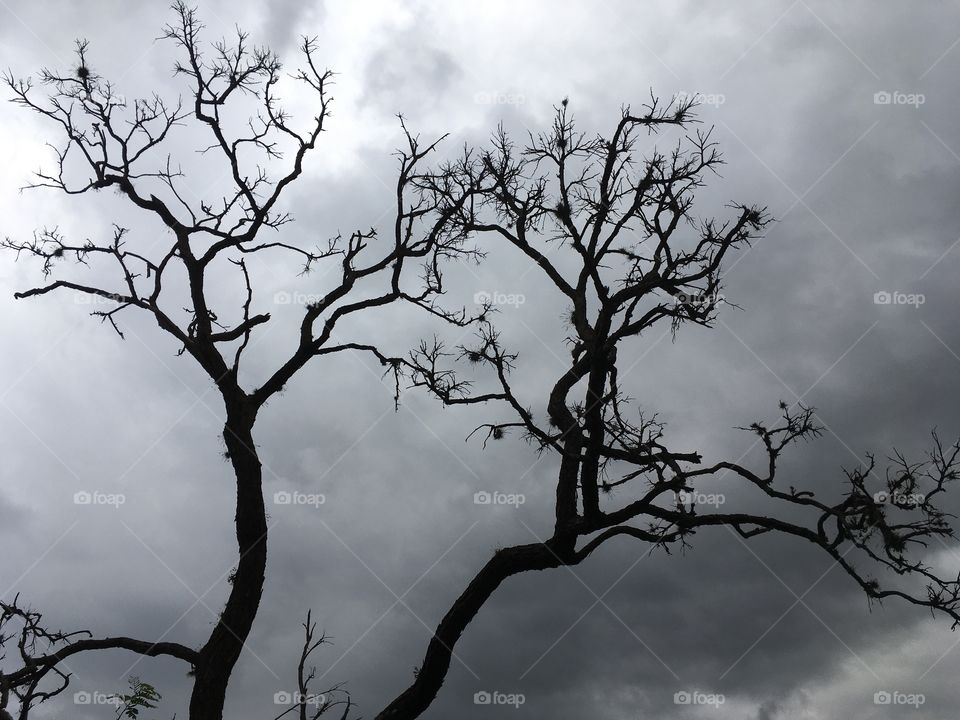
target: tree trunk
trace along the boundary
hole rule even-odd
[[[227,401],[227,420],[223,433],[228,455],[234,470],[237,484],[236,529],[239,558],[227,604],[207,642],[199,653],[189,711],[190,720],[222,720],[227,684],[250,632],[258,610],[264,583],[267,552],[267,527],[262,489],[262,470],[251,433],[256,415],[244,397]]]
[[[507,548],[497,552],[473,579],[442,620],[430,641],[422,664],[413,683],[376,716],[375,720],[411,720],[420,716],[433,702],[447,674],[454,647],[466,628],[503,580],[515,574],[530,570],[542,570],[560,566],[561,562],[553,550],[545,544],[532,544]]]

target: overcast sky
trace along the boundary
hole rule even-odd
[[[712,126],[728,163],[702,194],[699,213],[723,215],[728,200],[765,205],[776,219],[762,240],[732,259],[724,294],[743,309],[724,307],[715,328],[645,336],[620,352],[629,394],[665,419],[675,446],[700,449],[707,460],[760,461],[751,437],[733,428],[774,416],[779,399],[814,404],[828,432],[789,451],[782,482],[838,494],[843,472],[873,450],[882,460],[894,445],[917,458],[935,426],[946,439],[960,435],[960,344],[955,283],[960,263],[960,127],[955,120],[960,69],[960,4],[944,2],[753,0],[731,4],[680,2],[262,2],[203,0],[198,6],[211,40],[239,25],[294,64],[298,36],[317,35],[320,61],[338,73],[330,129],[287,201],[298,222],[284,230],[293,242],[313,243],[356,228],[389,227],[400,112],[424,138],[450,132],[446,152],[484,141],[499,121],[520,133],[549,125],[554,105],[566,96],[582,130],[609,133],[623,104],[702,92],[701,121]],[[776,720],[952,716],[960,701],[960,640],[945,621],[893,602],[874,608],[829,557],[792,541],[766,537],[746,542],[720,528],[696,535],[687,553],[664,556],[632,541],[611,542],[582,566],[509,579],[470,626],[429,718],[698,718]],[[232,475],[222,456],[220,400],[196,365],[144,318],[124,316],[125,342],[68,296],[15,301],[12,293],[39,281],[37,265],[0,258],[0,598],[19,593],[59,627],[200,645],[225,600],[234,559]],[[262,414],[257,429],[268,500],[283,490],[324,495],[322,506],[271,504],[268,579],[260,616],[231,684],[226,716],[242,720],[274,718],[274,693],[294,690],[300,623],[309,608],[333,641],[316,656],[323,683],[345,682],[367,718],[408,685],[436,622],[495,548],[549,535],[556,462],[512,437],[486,448],[464,437],[491,413],[444,410],[428,397],[408,391],[395,412],[390,389],[367,358],[345,357],[311,364]],[[44,66],[70,68],[73,38],[90,39],[90,64],[129,97],[187,91],[171,73],[176,48],[156,37],[172,16],[163,3],[0,1],[0,66],[26,76]],[[131,228],[130,243],[156,243],[159,230],[114,198],[17,191],[52,155],[53,127],[7,102],[0,105],[0,236],[25,240],[35,228],[57,226],[72,240],[108,238],[113,221]],[[518,376],[531,405],[543,409],[545,380],[563,372],[563,304],[519,255],[499,246],[480,267],[453,267],[451,302],[469,303],[478,291],[522,294],[524,302],[499,313],[505,342],[520,353]],[[118,653],[76,658],[69,695],[37,717],[112,718],[109,708],[74,705],[73,692],[116,692],[133,673],[157,685],[165,697],[158,717],[185,716],[190,683],[181,664]],[[274,301],[318,292],[324,280],[279,263],[260,276],[259,308],[276,316],[251,352],[245,380],[251,388],[294,345],[298,306]],[[349,331],[399,352],[439,329],[427,317],[412,315],[400,323],[373,316]],[[473,494],[481,490],[523,493],[521,507],[474,505]],[[517,709],[474,704],[475,692],[522,693]],[[122,507],[76,505],[77,491],[123,494]],[[722,706],[676,705],[676,692],[723,694]],[[923,694],[919,707],[876,704],[877,692]],[[933,545],[930,560],[956,572],[957,546]],[[877,304],[882,292],[922,296],[922,304]],[[293,113],[310,113],[308,95],[285,94]],[[734,508],[740,491],[730,478],[717,489]]]

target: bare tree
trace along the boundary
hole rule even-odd
[[[316,678],[316,667],[307,665],[313,653],[324,644],[329,642],[325,634],[316,637],[316,625],[312,620],[312,615],[309,611],[304,626],[304,641],[297,669],[297,695],[291,698],[291,706],[276,716],[275,720],[279,720],[293,713],[298,720],[316,720],[329,711],[335,708],[342,708],[340,720],[347,720],[354,703],[349,694],[344,690],[342,685],[336,685],[318,693],[313,692],[311,685]]]
[[[418,717],[432,703],[445,679],[455,644],[501,582],[518,573],[579,564],[610,539],[626,537],[667,549],[687,543],[701,527],[725,526],[748,538],[775,531],[811,542],[832,556],[873,600],[895,596],[958,619],[958,582],[941,578],[908,551],[932,538],[954,536],[937,498],[957,476],[959,445],[944,447],[936,437],[930,457],[917,463],[896,454],[882,498],[866,490],[874,459],[847,473],[843,497],[825,501],[807,489],[785,488],[776,476],[778,459],[789,444],[820,434],[813,409],[782,404],[780,422],[750,425],[769,458],[762,471],[725,461],[705,463],[699,452],[670,446],[657,416],[634,412],[617,379],[623,343],[667,322],[676,333],[686,322],[710,327],[718,310],[724,260],[759,236],[769,219],[762,208],[735,203],[726,222],[695,219],[693,195],[722,160],[707,132],[694,131],[692,105],[651,101],[637,112],[625,109],[608,138],[577,131],[565,101],[558,106],[552,128],[519,148],[501,128],[487,149],[471,150],[434,170],[423,165],[437,143],[423,144],[404,128],[407,146],[400,152],[393,237],[380,241],[374,228],[311,250],[264,235],[291,222],[279,201],[284,190],[298,178],[329,117],[329,74],[314,65],[315,45],[307,38],[301,46],[306,66],[295,75],[315,96],[320,111],[306,131],[295,130],[276,97],[281,65],[270,51],[250,46],[246,35],[203,48],[195,12],[177,3],[177,22],[164,32],[185,56],[176,70],[191,86],[191,102],[170,104],[157,97],[125,104],[87,62],[87,44],[78,43],[78,66],[70,73],[42,72],[40,93],[30,82],[6,76],[16,101],[58,124],[64,138],[55,172],[41,173],[35,185],[77,195],[110,187],[168,228],[173,241],[156,253],[134,244],[125,228],[115,227],[109,241],[71,243],[54,227],[25,242],[6,240],[5,248],[40,259],[47,283],[16,294],[25,298],[70,289],[114,304],[95,314],[121,333],[117,318],[124,309],[145,310],[199,365],[221,393],[226,415],[223,437],[236,478],[238,566],[224,611],[209,637],[199,647],[47,630],[39,614],[14,602],[1,607],[0,646],[16,645],[19,668],[0,674],[4,708],[11,692],[20,699],[20,720],[36,705],[64,690],[70,676],[58,667],[65,658],[100,648],[174,657],[190,665],[195,676],[190,705],[191,720],[221,719],[228,681],[257,614],[265,576],[267,529],[254,427],[258,410],[314,357],[351,350],[372,353],[395,378],[426,389],[447,405],[500,404],[509,416],[478,427],[487,442],[515,433],[557,458],[554,534],[541,542],[499,549],[468,584],[438,625],[412,683],[377,716],[382,720]],[[474,239],[523,255],[540,268],[568,309],[570,364],[545,397],[524,398],[509,381],[520,356],[503,347],[488,304],[475,315],[442,309],[443,265],[452,258],[480,259]],[[267,252],[295,257],[305,273],[322,261],[338,263],[339,283],[305,309],[293,350],[257,388],[243,389],[237,376],[243,354],[270,314],[258,313],[247,262]],[[371,344],[334,338],[339,320],[396,302],[418,306],[445,322],[476,329],[476,343],[450,349],[436,339],[399,358]],[[172,161],[154,162],[166,138],[190,123],[213,138],[205,153],[227,166],[234,188],[215,203],[184,198],[181,172]],[[726,472],[783,510],[769,514],[707,511],[690,500],[701,482]],[[354,704],[335,686],[320,704],[306,702],[314,675],[306,664],[322,642],[308,614],[298,674],[299,699],[287,711],[306,719],[336,707],[345,719]],[[117,285],[104,286],[51,277],[64,259],[113,264]],[[211,305],[210,276],[225,267],[233,270],[244,299],[232,311]],[[668,125],[691,133],[672,152],[639,156],[636,138]],[[926,583],[926,594],[884,586],[854,564],[856,557]],[[244,99],[260,108],[242,134],[231,134],[228,115]],[[488,373],[494,389],[476,392],[473,376],[463,377],[457,362]],[[186,297],[167,288],[175,268],[188,279]],[[414,263],[423,269],[413,284],[404,269]],[[360,292],[379,279],[382,290]]]
[[[700,527],[724,526],[749,539],[772,531],[811,542],[831,556],[874,601],[893,596],[947,615],[957,625],[960,581],[941,577],[909,551],[924,548],[929,539],[954,537],[948,516],[936,503],[960,473],[960,443],[945,447],[936,435],[928,458],[915,463],[896,452],[880,493],[870,493],[865,482],[875,469],[874,457],[845,474],[843,493],[826,501],[808,489],[786,486],[777,476],[778,459],[789,444],[820,436],[814,409],[781,402],[779,423],[748,426],[766,450],[767,465],[757,471],[728,460],[706,464],[699,452],[669,444],[658,416],[633,410],[617,379],[622,344],[668,322],[674,332],[687,323],[710,327],[722,302],[722,265],[730,252],[753,241],[770,221],[764,208],[733,203],[728,221],[700,220],[692,212],[695,191],[722,161],[708,132],[694,131],[690,102],[663,105],[653,98],[638,114],[626,108],[609,136],[592,136],[577,130],[565,100],[557,107],[553,128],[518,147],[501,128],[489,147],[445,168],[454,177],[474,177],[486,170],[482,199],[456,215],[458,230],[530,258],[552,285],[569,321],[570,364],[545,397],[526,398],[509,381],[518,356],[504,347],[489,313],[477,320],[476,342],[448,349],[438,340],[427,342],[403,361],[414,385],[427,388],[446,405],[499,404],[507,417],[478,427],[486,443],[513,432],[558,459],[554,531],[545,541],[499,549],[472,579],[438,624],[414,681],[377,716],[378,720],[417,718],[432,702],[446,677],[453,649],[473,618],[505,579],[523,572],[580,564],[604,543],[620,536],[665,549],[686,545]],[[699,482],[730,474],[773,504],[770,513],[720,512],[696,504]],[[689,132],[671,152],[637,156],[638,136],[673,124]],[[923,591],[884,586],[856,564],[858,558],[881,570],[922,580]],[[476,390],[478,378],[458,371],[458,364],[478,369],[494,389]],[[423,188],[438,203],[453,201],[443,185]]]
[[[280,61],[270,50],[251,45],[246,33],[206,46],[201,40],[202,27],[193,9],[177,1],[174,21],[163,33],[183,54],[175,69],[190,88],[190,101],[169,103],[158,96],[128,102],[89,65],[87,42],[77,41],[77,65],[69,71],[42,70],[38,87],[9,73],[4,77],[16,102],[57,125],[61,136],[55,170],[40,173],[30,188],[50,188],[75,196],[110,188],[169,230],[170,243],[159,248],[139,240],[126,228],[115,226],[109,240],[72,242],[56,228],[40,230],[31,241],[4,240],[2,247],[39,260],[47,283],[15,294],[20,299],[61,291],[80,293],[106,305],[93,313],[123,335],[118,319],[123,311],[143,310],[199,365],[219,391],[227,417],[222,435],[236,479],[236,539],[239,556],[228,600],[209,637],[198,647],[111,637],[94,639],[87,633],[50,633],[40,625],[40,615],[15,603],[4,607],[3,621],[23,623],[18,646],[22,668],[0,675],[5,702],[11,690],[21,698],[20,719],[24,720],[32,706],[61,692],[69,678],[57,665],[66,657],[96,649],[121,649],[144,655],[166,655],[188,662],[195,677],[189,717],[208,720],[221,717],[228,681],[257,614],[265,578],[267,535],[261,468],[253,433],[258,410],[313,358],[359,348],[356,343],[335,339],[338,323],[357,313],[399,302],[418,306],[455,324],[473,321],[466,314],[442,310],[434,301],[443,291],[441,268],[445,260],[475,256],[450,220],[477,193],[477,179],[434,174],[423,163],[438,143],[422,143],[401,124],[407,145],[400,151],[392,237],[380,238],[375,227],[332,239],[321,247],[310,250],[269,235],[293,220],[282,208],[281,195],[301,175],[307,156],[315,149],[329,117],[331,72],[316,66],[314,41],[306,37],[300,47],[305,65],[291,77],[313,95],[318,112],[305,130],[297,129],[276,96],[283,77]],[[293,258],[305,274],[321,262],[336,263],[334,287],[306,307],[290,353],[257,388],[243,388],[238,379],[240,365],[254,335],[271,320],[270,313],[254,313],[256,300],[247,263],[267,253]],[[188,124],[209,138],[204,156],[226,168],[232,188],[219,200],[193,199],[183,188],[183,173],[170,154],[163,156],[166,140]],[[241,300],[235,308],[213,306],[210,277],[232,268]],[[60,263],[69,260],[115,274],[113,284],[91,284],[59,276]],[[418,190],[423,185],[446,187],[447,194],[438,206]],[[254,116],[236,132],[238,116],[253,104]],[[181,291],[171,278],[186,277],[186,289]]]
[[[93,638],[91,633],[84,631],[67,632],[49,629],[44,622],[42,613],[20,606],[18,594],[10,603],[0,602],[0,661],[5,661],[8,642],[15,645],[20,668],[14,672],[0,674],[0,708],[5,714],[11,692],[20,702],[19,720],[27,720],[31,708],[62,693],[69,686],[69,674],[58,667],[61,662],[77,654],[94,650],[121,649],[152,657],[163,655],[177,658],[193,664],[197,652],[176,643],[168,642],[150,643],[126,637]]]

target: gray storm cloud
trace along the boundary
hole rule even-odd
[[[317,35],[323,61],[337,71],[335,114],[323,145],[288,201],[298,223],[285,229],[296,241],[315,242],[356,227],[388,226],[400,113],[425,137],[450,132],[444,152],[484,142],[499,121],[520,136],[549,124],[553,105],[568,96],[581,128],[602,133],[614,124],[620,104],[682,93],[701,95],[700,118],[720,144],[728,164],[699,197],[700,214],[723,214],[728,200],[766,204],[777,221],[756,245],[733,259],[723,292],[730,301],[715,328],[646,337],[623,350],[638,360],[623,380],[642,407],[659,411],[676,443],[701,449],[707,459],[762,460],[749,435],[733,428],[774,415],[778,399],[811,403],[828,429],[823,439],[791,449],[782,476],[829,494],[842,492],[841,473],[873,450],[881,460],[895,445],[914,457],[927,447],[932,427],[948,439],[960,435],[960,330],[955,323],[960,155],[954,78],[960,70],[960,6],[857,2],[635,3],[247,3],[201,2],[211,38],[239,24],[292,60],[298,35]],[[439,698],[426,718],[756,718],[760,720],[903,717],[904,707],[874,703],[877,692],[921,693],[926,701],[908,714],[922,720],[945,717],[960,703],[960,655],[946,623],[892,602],[875,608],[829,558],[781,537],[745,542],[724,530],[699,533],[686,553],[667,556],[627,542],[612,544],[582,566],[515,578],[502,587],[467,632]],[[218,440],[223,411],[198,370],[142,318],[126,317],[124,342],[68,298],[13,301],[13,291],[38,280],[38,267],[6,257],[0,264],[0,418],[0,589],[5,599],[19,591],[57,626],[195,642],[207,633],[225,599],[234,557],[232,479]],[[366,357],[316,361],[265,409],[258,431],[268,500],[281,491],[323,495],[322,505],[272,505],[268,578],[261,615],[231,685],[228,715],[243,720],[275,717],[274,693],[293,689],[301,620],[309,607],[333,640],[316,661],[324,683],[346,682],[367,718],[408,683],[437,620],[495,547],[548,535],[554,462],[513,437],[485,449],[465,436],[493,412],[446,410],[419,392],[405,392],[395,411],[389,379]],[[162,7],[106,1],[71,5],[6,0],[0,7],[0,64],[22,74],[69,63],[74,36],[89,38],[93,65],[129,94],[182,92],[171,72],[174,48],[153,40],[170,14]],[[0,109],[0,237],[25,238],[37,227],[56,225],[75,239],[105,234],[120,220],[147,242],[158,232],[114,201],[17,191],[44,162],[53,129],[6,102]],[[518,383],[542,412],[546,382],[563,370],[563,304],[511,249],[492,245],[482,265],[450,268],[448,305],[470,304],[477,291],[524,295],[497,318],[507,344],[519,352]],[[148,679],[164,692],[163,716],[185,715],[188,680],[177,664],[110,654],[70,662],[76,690],[116,692],[132,673]],[[249,383],[254,384],[295,341],[296,302],[273,308],[272,298],[308,296],[324,280],[278,264],[263,275],[262,303],[278,320],[250,354]],[[346,331],[399,352],[442,329],[420,314],[369,316]],[[526,696],[515,711],[473,704],[474,693],[493,690]],[[520,507],[474,505],[473,494],[484,489],[525,494]],[[77,506],[75,492],[123,493],[123,506]],[[723,694],[719,708],[674,703],[683,691]],[[922,306],[875,303],[882,292],[924,295]],[[957,547],[933,547],[940,563],[956,568]],[[69,706],[76,719],[104,717],[104,708]],[[737,487],[720,482],[715,489],[736,501]],[[302,97],[290,96],[291,110],[310,112]]]

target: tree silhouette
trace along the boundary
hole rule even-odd
[[[18,299],[67,290],[102,300],[108,307],[93,313],[123,335],[117,319],[124,310],[143,310],[195,360],[219,390],[227,416],[222,435],[236,479],[236,535],[239,557],[227,603],[209,637],[199,648],[121,638],[77,639],[78,633],[49,633],[39,625],[40,615],[13,603],[0,618],[6,625],[22,622],[21,669],[0,676],[5,688],[21,696],[21,720],[33,705],[63,690],[68,680],[56,664],[69,655],[94,649],[119,648],[146,655],[167,655],[190,663],[195,680],[190,706],[191,718],[221,718],[228,681],[258,611],[265,576],[267,531],[261,472],[253,431],[259,409],[313,358],[356,349],[356,344],[335,339],[339,321],[361,312],[399,302],[414,305],[454,323],[468,323],[474,318],[442,309],[434,300],[443,292],[441,267],[446,259],[475,256],[449,219],[476,193],[475,183],[457,186],[460,178],[436,175],[423,162],[438,143],[423,144],[403,126],[407,146],[400,150],[393,237],[380,239],[373,228],[330,240],[324,247],[309,250],[265,235],[293,220],[279,208],[282,194],[302,173],[305,159],[315,148],[329,116],[331,72],[316,67],[314,40],[302,40],[303,67],[294,76],[313,96],[319,111],[306,131],[295,128],[276,95],[282,72],[279,59],[269,50],[253,46],[241,31],[232,42],[201,43],[202,26],[193,10],[180,1],[174,5],[177,20],[162,33],[183,53],[175,71],[190,85],[190,103],[168,103],[158,96],[128,102],[88,64],[86,41],[77,42],[77,66],[69,73],[42,70],[39,88],[10,74],[4,77],[17,103],[58,124],[62,139],[54,172],[40,172],[31,187],[52,188],[74,196],[111,188],[167,228],[171,241],[160,249],[129,240],[130,230],[115,225],[110,241],[73,243],[55,228],[40,230],[31,241],[4,240],[2,247],[40,260],[46,284],[16,293]],[[306,306],[293,350],[258,388],[244,389],[237,375],[252,336],[271,320],[269,313],[253,314],[254,293],[247,266],[250,257],[274,253],[296,259],[305,273],[321,262],[335,263],[340,275],[330,290]],[[169,154],[159,166],[155,161],[169,136],[187,124],[211,137],[205,157],[226,167],[233,186],[218,202],[190,200],[182,187],[183,174]],[[52,277],[64,261],[115,268],[115,285],[96,285]],[[237,308],[213,306],[210,276],[233,267],[241,293]],[[442,205],[434,205],[419,189],[424,185],[447,187]],[[259,109],[237,132],[236,116],[253,102]],[[52,690],[42,690],[44,680],[56,677],[59,684]],[[48,654],[33,655],[36,645],[55,646]],[[186,277],[185,289],[174,281]]]
[[[551,129],[519,146],[500,128],[487,148],[467,149],[455,160],[430,169],[424,161],[438,143],[423,144],[403,126],[407,146],[399,153],[394,234],[384,240],[371,228],[311,250],[263,235],[292,221],[281,209],[281,193],[298,178],[329,117],[331,74],[315,66],[315,43],[303,40],[304,66],[295,76],[314,95],[319,111],[307,131],[294,130],[276,95],[282,67],[272,51],[251,46],[246,35],[205,47],[195,11],[178,2],[175,23],[164,30],[185,57],[175,68],[191,87],[191,102],[170,104],[158,97],[126,103],[88,64],[86,43],[77,43],[78,66],[68,75],[43,70],[40,86],[6,76],[16,101],[60,125],[57,170],[40,174],[33,185],[78,194],[110,188],[165,225],[172,241],[157,252],[133,242],[127,229],[115,225],[111,241],[72,243],[54,227],[25,242],[6,240],[5,248],[40,260],[47,284],[16,293],[21,299],[68,289],[112,304],[94,314],[123,334],[117,317],[127,308],[145,311],[197,362],[220,392],[226,415],[223,437],[236,479],[236,534],[239,558],[228,600],[209,637],[199,647],[48,630],[39,613],[14,602],[0,605],[0,647],[16,646],[19,668],[0,674],[1,708],[16,694],[24,720],[32,707],[64,691],[70,679],[58,663],[79,653],[112,648],[145,655],[174,657],[190,665],[195,680],[189,707],[191,720],[220,720],[230,677],[257,614],[265,578],[267,530],[259,459],[253,433],[258,410],[314,357],[352,350],[371,353],[395,379],[429,391],[446,405],[499,404],[509,416],[480,426],[485,442],[517,434],[558,459],[553,535],[543,541],[499,549],[467,585],[437,626],[411,684],[376,716],[379,720],[417,718],[434,700],[447,674],[454,646],[502,581],[519,573],[579,564],[610,539],[625,537],[668,550],[691,542],[698,528],[724,525],[747,539],[776,531],[812,543],[830,555],[873,600],[894,596],[960,620],[958,581],[939,577],[910,551],[954,532],[936,501],[957,477],[960,445],[943,446],[936,435],[928,458],[915,463],[896,453],[880,496],[866,490],[875,460],[845,473],[842,498],[822,499],[807,489],[782,486],[776,466],[787,445],[820,435],[813,409],[782,403],[777,425],[750,424],[769,459],[760,471],[730,461],[705,462],[698,451],[674,447],[656,415],[634,412],[617,379],[628,352],[624,343],[665,322],[676,332],[687,323],[710,327],[721,304],[722,269],[729,254],[756,239],[770,220],[762,207],[733,203],[727,220],[699,220],[693,213],[694,194],[722,161],[709,133],[696,129],[692,102],[662,104],[653,98],[637,113],[626,107],[608,137],[578,131],[566,102],[559,103]],[[527,398],[511,384],[511,371],[521,358],[503,346],[488,302],[475,315],[439,306],[445,262],[494,252],[523,254],[543,272],[568,312],[570,363],[545,397]],[[237,373],[250,340],[271,315],[254,313],[255,289],[246,265],[251,256],[269,253],[294,257],[306,273],[322,262],[338,264],[335,287],[305,308],[294,349],[258,388],[242,388]],[[398,358],[373,345],[334,338],[338,320],[393,303],[409,303],[461,328],[475,328],[476,342],[451,349],[435,339]],[[233,189],[215,203],[184,198],[181,172],[169,156],[163,165],[151,163],[167,137],[189,123],[213,138],[205,152],[228,168]],[[769,514],[717,511],[697,505],[697,488],[705,479],[729,474],[779,509]],[[309,656],[324,642],[308,615],[298,674],[299,699],[285,713],[314,718],[335,707],[346,719],[354,704],[339,686],[331,689],[328,702],[308,708]],[[102,287],[54,277],[64,260],[113,265],[117,284]],[[684,141],[667,153],[638,154],[637,138],[667,125],[688,130]],[[227,310],[212,302],[211,275],[231,267],[243,295],[238,307]],[[925,581],[925,594],[883,585],[856,561]],[[259,108],[240,134],[232,130],[243,99]],[[474,370],[489,377],[495,389],[476,392]],[[188,281],[182,290],[166,280],[179,271]],[[411,281],[410,264],[422,269]],[[380,282],[380,291],[360,290]]]
[[[770,221],[764,208],[733,203],[728,221],[700,220],[692,213],[694,193],[722,160],[707,132],[691,132],[670,152],[637,157],[636,140],[643,133],[674,124],[691,129],[691,102],[663,105],[653,98],[637,115],[627,107],[609,137],[578,132],[565,99],[557,108],[552,129],[519,146],[500,128],[487,149],[446,167],[447,174],[463,178],[489,173],[481,198],[454,218],[459,231],[528,256],[549,280],[569,321],[570,363],[545,397],[527,399],[511,385],[510,377],[519,357],[504,347],[489,313],[476,320],[476,342],[447,349],[440,341],[425,342],[403,362],[415,385],[428,389],[446,405],[499,404],[510,418],[477,427],[488,440],[500,440],[513,430],[540,450],[558,456],[554,533],[544,541],[499,549],[473,578],[437,626],[414,682],[376,717],[381,720],[418,717],[434,699],[448,670],[453,648],[475,615],[503,581],[518,573],[579,564],[605,543],[621,536],[666,549],[687,544],[699,528],[723,525],[747,539],[774,531],[810,542],[829,554],[874,601],[893,596],[948,615],[955,625],[960,621],[960,581],[940,576],[911,553],[933,538],[955,537],[947,515],[936,503],[960,473],[960,444],[944,446],[934,432],[932,449],[922,461],[909,461],[896,451],[886,474],[886,490],[872,494],[865,484],[876,468],[873,456],[844,475],[842,497],[826,500],[805,488],[783,487],[776,474],[779,457],[790,444],[821,435],[813,408],[780,402],[780,421],[771,426],[756,422],[745,428],[766,448],[767,466],[757,471],[728,460],[705,464],[699,452],[669,444],[658,416],[634,411],[617,381],[623,344],[666,322],[675,333],[686,323],[710,327],[722,305],[722,265],[729,252],[750,243]],[[696,503],[699,483],[729,475],[773,503],[771,513],[720,512]],[[855,564],[858,557],[878,569],[923,580],[923,594],[884,585]],[[483,371],[495,389],[477,393],[473,374],[464,377],[457,364]],[[441,186],[428,189],[440,202],[446,194]]]

